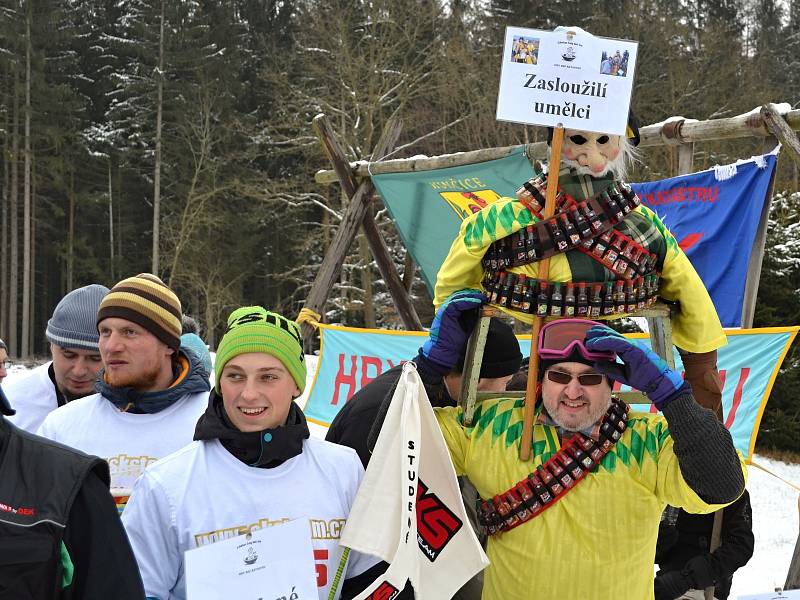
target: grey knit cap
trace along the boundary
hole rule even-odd
[[[93,284],[73,290],[63,297],[56,307],[46,329],[46,337],[52,343],[62,348],[75,348],[98,351],[99,336],[96,323],[99,305],[104,297],[109,291],[107,287],[97,284]]]

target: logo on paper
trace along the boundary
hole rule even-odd
[[[368,596],[366,600],[392,600],[399,594],[399,590],[387,581],[383,581],[370,596]]]
[[[247,552],[243,560],[246,565],[251,565],[255,563],[258,559],[258,555],[253,546],[248,546]]]
[[[576,56],[575,52],[572,46],[569,46],[566,51],[562,54],[562,59],[569,62],[575,60]]]
[[[463,525],[462,520],[433,493],[427,487],[420,479],[417,489],[417,536],[419,548],[430,561],[434,562],[452,538],[456,535]]]

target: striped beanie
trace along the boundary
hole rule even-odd
[[[47,324],[45,335],[49,342],[64,349],[75,348],[97,352],[99,337],[96,325],[97,312],[103,298],[109,291],[107,287],[97,284],[92,284],[71,291],[60,300]]]
[[[305,386],[306,369],[299,325],[276,313],[271,312],[259,306],[239,308],[232,312],[228,319],[226,332],[218,345],[215,362],[215,389],[221,394],[220,385],[221,373],[226,363],[237,355],[248,353],[266,353],[279,359],[291,375],[302,393]]]
[[[180,348],[181,324],[181,303],[173,291],[158,277],[149,273],[142,274],[122,280],[113,287],[101,302],[96,319],[97,327],[105,318],[116,317],[138,324],[175,351]]]

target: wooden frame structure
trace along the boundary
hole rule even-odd
[[[365,235],[405,327],[410,330],[421,330],[422,326],[407,289],[398,273],[368,207],[376,193],[370,177],[375,174],[423,171],[487,161],[504,157],[519,149],[518,145],[427,158],[382,160],[397,142],[401,127],[400,122],[392,120],[387,124],[369,162],[349,163],[326,117],[318,114],[312,124],[334,169],[317,172],[314,180],[323,184],[339,183],[349,202],[340,226],[326,254],[317,277],[309,293],[305,307],[322,314],[330,290],[338,277],[347,252],[359,228],[363,227]],[[754,137],[763,139],[762,152],[771,152],[780,141],[795,163],[800,167],[800,140],[795,132],[800,129],[800,109],[781,115],[774,104],[768,103],[749,113],[726,119],[697,121],[674,117],[660,124],[640,128],[640,147],[675,146],[678,154],[678,175],[691,173],[693,169],[694,143],[699,142]],[[774,174],[760,217],[748,267],[742,311],[742,327],[752,326],[766,239],[768,219],[774,186]],[[481,361],[489,320],[483,317],[469,343],[460,403],[465,407],[465,417],[471,417],[477,397],[478,369],[473,367]],[[671,327],[668,313],[661,309],[648,316],[654,348],[673,367],[675,361],[671,351]],[[786,589],[800,588],[800,537],[798,537],[785,584]],[[545,142],[524,145],[526,154],[531,160],[548,158],[548,147]],[[712,535],[712,548],[718,546],[722,512],[717,512]],[[308,348],[315,329],[303,322],[303,334]],[[713,597],[713,587],[705,592],[706,599]]]
[[[369,161],[349,162],[326,117],[318,114],[312,124],[334,169],[316,172],[315,181],[324,185],[339,182],[349,201],[345,214],[308,295],[305,307],[322,314],[330,291],[339,274],[348,249],[360,227],[362,227],[383,278],[386,282],[404,326],[409,330],[423,330],[407,289],[398,273],[368,207],[377,194],[371,181],[371,175],[423,171],[469,164],[502,158],[519,149],[520,145],[491,148],[426,158],[381,160],[395,144],[400,134],[401,124],[393,119],[388,123]],[[795,131],[800,130],[800,108],[781,115],[774,104],[768,103],[746,114],[724,119],[696,121],[674,116],[663,123],[640,128],[641,147],[675,146],[678,153],[678,175],[693,172],[694,143],[743,138],[762,138],[764,153],[769,152],[780,142],[796,163],[800,166],[800,142]],[[748,270],[742,314],[742,326],[751,328],[766,238],[766,232],[773,188],[773,180],[761,214]],[[530,160],[547,158],[548,147],[545,141],[523,145]],[[303,333],[308,345],[314,333],[313,327],[303,323]]]

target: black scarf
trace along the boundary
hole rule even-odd
[[[215,390],[211,390],[208,407],[197,423],[193,440],[202,440],[219,439],[221,444],[234,456],[249,466],[265,468],[274,468],[302,452],[303,441],[310,435],[305,416],[296,403],[292,402],[285,425],[257,432],[242,432],[231,423],[225,411],[221,396]]]

